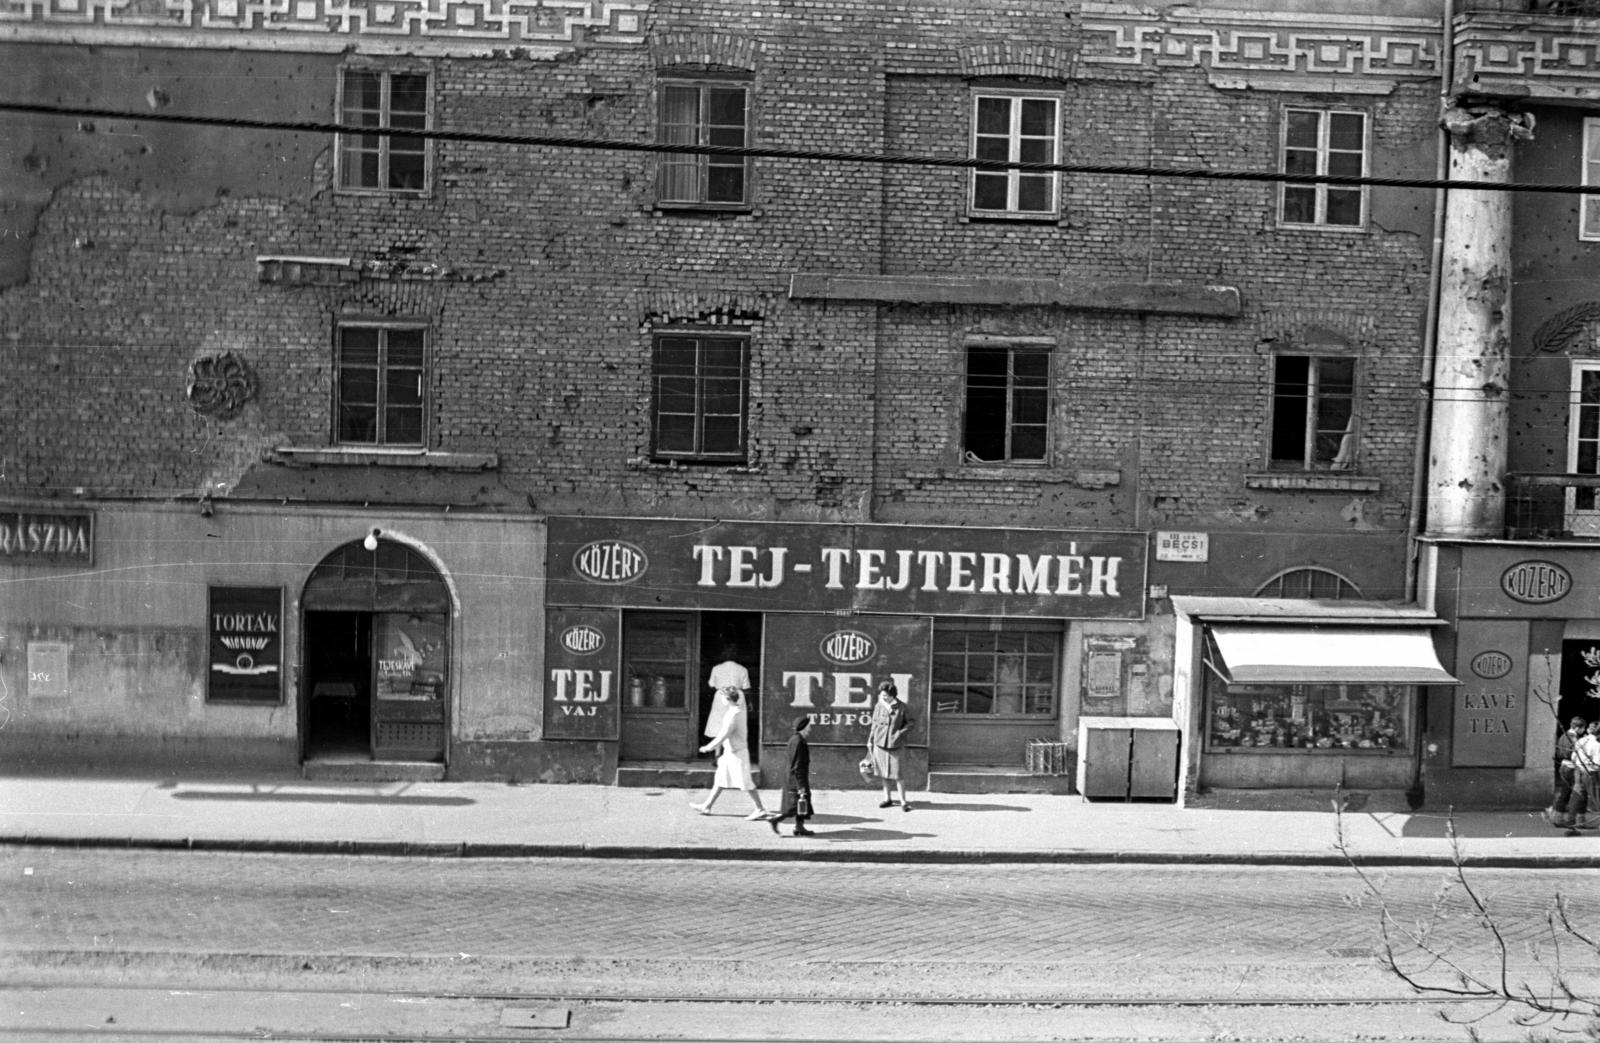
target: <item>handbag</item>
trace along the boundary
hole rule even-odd
[[[873,760],[870,754],[861,759],[858,765],[858,770],[864,779],[870,782],[875,781],[876,777]]]
[[[797,816],[802,818],[811,817],[812,813],[812,805],[809,790],[803,790],[797,795],[796,812]]]

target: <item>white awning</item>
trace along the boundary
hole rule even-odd
[[[1461,683],[1443,669],[1435,653],[1430,633],[1422,627],[1276,626],[1242,626],[1214,624],[1208,628],[1212,641],[1206,662],[1227,682],[1241,684],[1397,684],[1452,685]]]

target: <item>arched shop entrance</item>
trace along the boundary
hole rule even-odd
[[[433,564],[411,547],[382,538],[371,551],[358,541],[337,548],[313,570],[302,593],[303,678],[300,722],[303,760],[371,760],[444,761],[448,731],[449,626],[452,605],[448,585]]]

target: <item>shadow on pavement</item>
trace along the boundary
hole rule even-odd
[[[937,834],[916,833],[898,830],[853,827],[842,830],[825,829],[816,829],[814,839],[838,843],[873,842],[936,838]]]
[[[952,803],[922,800],[910,800],[913,812],[925,810],[971,812],[1032,812],[1032,808],[1024,806],[987,804]],[[893,809],[885,809],[886,813]]]
[[[1405,837],[1446,838],[1453,822],[1455,835],[1462,840],[1517,837],[1561,836],[1567,832],[1564,828],[1556,828],[1545,822],[1539,811],[1475,811],[1453,816],[1446,811],[1432,812],[1414,812],[1406,818],[1399,835]],[[1585,830],[1579,835],[1596,836],[1596,830]]]
[[[191,789],[171,794],[171,799],[180,800],[346,804],[461,806],[476,804],[473,799],[464,797],[388,795],[279,791],[216,791]]]

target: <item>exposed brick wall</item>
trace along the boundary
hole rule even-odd
[[[1362,473],[1382,480],[1378,500],[1393,507],[1408,491],[1428,244],[1411,226],[1349,234],[1278,229],[1272,185],[1071,174],[1064,178],[1060,222],[969,221],[963,170],[768,159],[756,162],[750,212],[706,215],[655,210],[654,161],[646,154],[442,142],[436,145],[433,192],[419,200],[334,193],[329,147],[283,152],[290,171],[259,191],[230,191],[193,210],[165,207],[131,177],[73,175],[40,212],[27,283],[0,292],[7,370],[1,407],[0,494],[63,495],[76,486],[164,498],[264,481],[263,449],[328,443],[333,326],[340,315],[420,317],[432,328],[431,446],[500,455],[499,481],[541,510],[1122,527],[1173,525],[1315,532],[1350,531],[1350,494],[1249,491],[1242,477],[1263,467],[1270,349],[1297,329],[1297,313],[1362,318]],[[590,46],[560,60],[433,59],[436,120],[445,127],[647,141],[654,135],[656,74],[709,66],[751,70],[756,145],[959,157],[967,153],[973,83],[1028,86],[1062,95],[1064,159],[1130,165],[1259,169],[1274,167],[1284,102],[1366,108],[1380,148],[1397,152],[1431,134],[1434,88],[1403,86],[1387,97],[1340,98],[1220,89],[1189,69],[1079,74],[1074,22],[1044,0],[961,5],[675,1],[654,8],[650,47]],[[1231,321],[1042,308],[881,306],[787,299],[795,271],[1182,281],[1240,287],[1246,314]],[[752,336],[750,461],[742,468],[649,464],[650,332],[664,323],[743,330]],[[964,470],[960,457],[961,351],[969,332],[1056,338],[1052,462],[1041,474]],[[408,277],[303,287],[259,282],[255,258],[264,254],[403,260],[481,272],[479,281]],[[229,423],[197,417],[182,398],[190,360],[225,349],[246,357],[259,376],[258,400]],[[298,118],[308,96],[334,97],[334,63],[257,54],[251,68],[263,83],[295,78]],[[3,54],[25,64],[62,57],[13,44]],[[1405,525],[1392,509],[1361,516],[1395,532]],[[431,496],[426,476],[403,475],[408,496]],[[57,153],[86,148],[64,124]],[[159,56],[179,76],[182,54]]]

